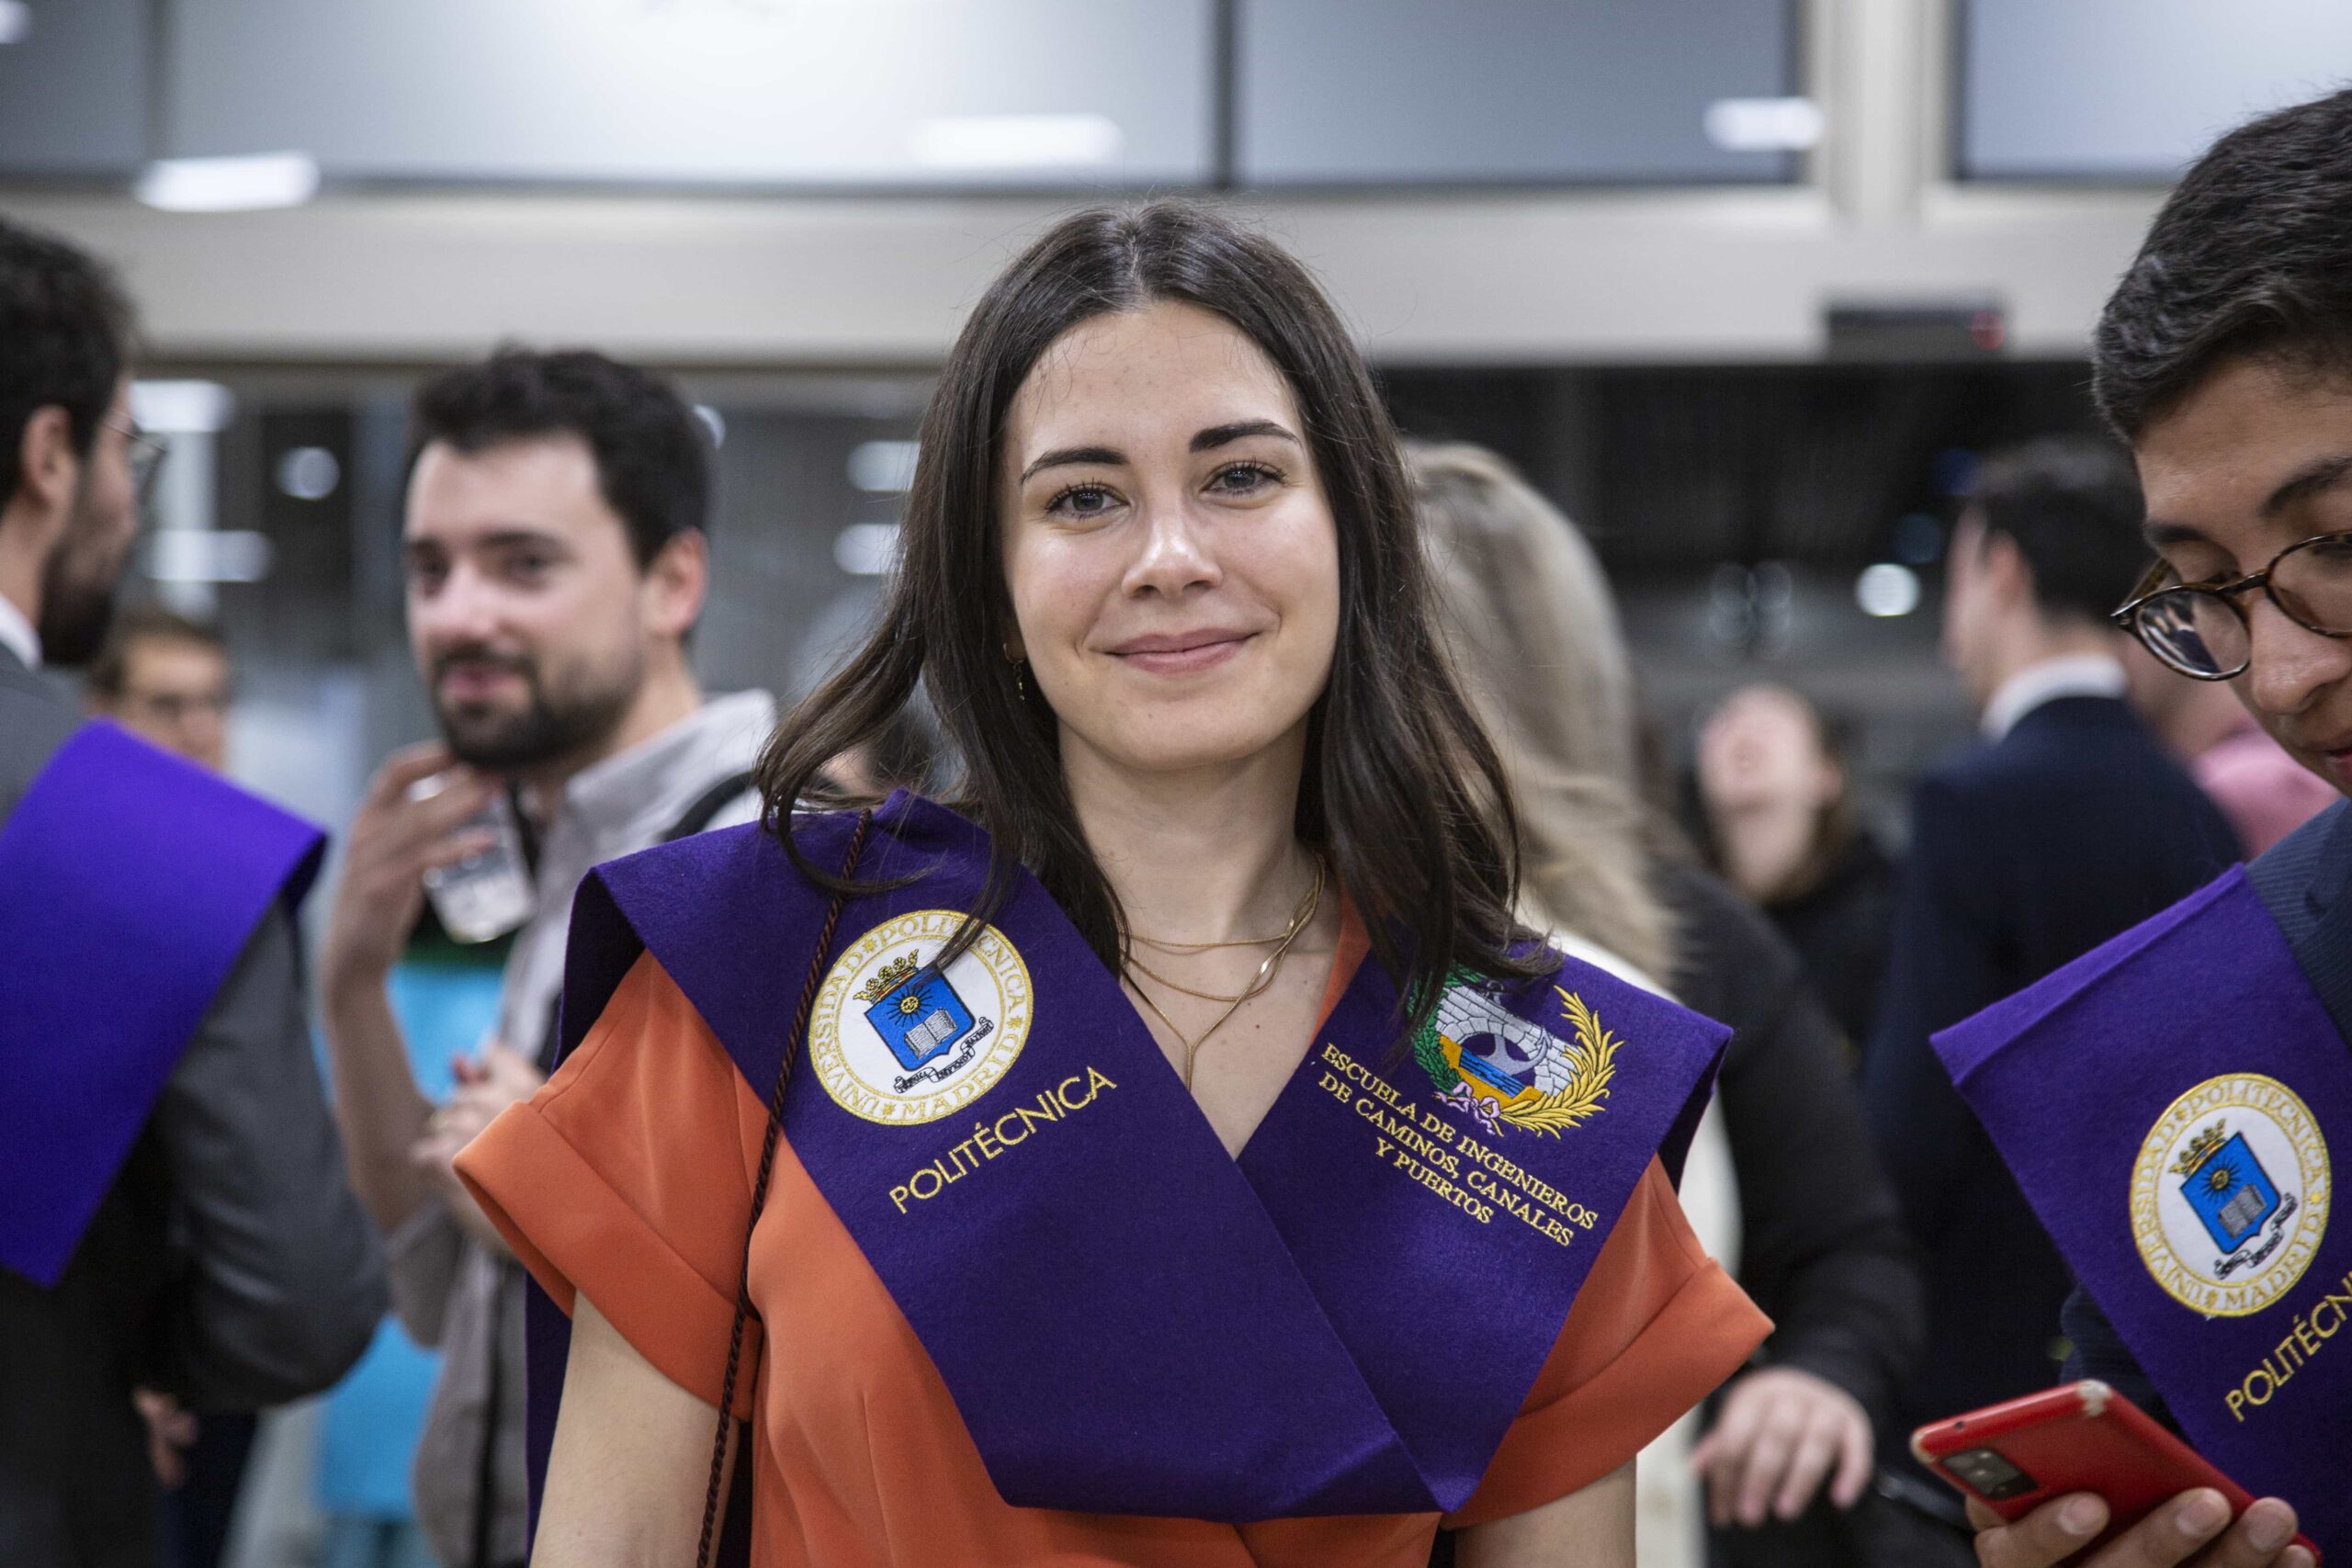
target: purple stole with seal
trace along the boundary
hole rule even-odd
[[[1225,1520],[1456,1509],[1473,1492],[1555,1340],[1577,1291],[1654,1153],[1676,1168],[1702,1108],[1725,1030],[1573,960],[1542,981],[1498,988],[1457,980],[1419,1039],[1401,1039],[1393,982],[1368,958],[1238,1161],[1228,1156],[1114,978],[1041,887],[1024,874],[973,947],[942,970],[930,962],[980,894],[989,857],[986,836],[961,817],[900,792],[878,810],[857,880],[907,884],[846,905],[784,1112],[785,1137],[925,1345],[1002,1496],[1016,1506]],[[750,827],[705,834],[604,865],[582,884],[573,912],[560,1036],[574,1047],[639,953],[651,952],[765,1099],[827,897],[795,873],[775,840]],[[560,1392],[566,1323],[535,1291],[529,1366],[535,1499]],[[818,865],[840,864],[850,819],[814,816],[795,822],[804,852]]]
[[[2352,1148],[2352,1054],[2242,868],[2004,1001],[1936,1036],[1933,1044],[2081,1282],[2114,1325],[2197,1450],[2254,1493],[2284,1496],[2324,1551],[2352,1553],[2352,1484],[2343,1446],[2352,1414],[2352,1224],[2334,1212],[2331,1148]]]
[[[298,902],[317,868],[323,839],[311,826],[107,722],[82,728],[51,758],[0,830],[0,1264],[46,1287],[60,1278],[173,1070],[264,914],[282,894]]]

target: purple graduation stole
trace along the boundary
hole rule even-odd
[[[323,840],[318,830],[256,796],[101,721],[80,729],[52,758],[0,830],[0,1264],[45,1287],[56,1283],[199,1023],[265,913],[282,895],[298,903],[316,870]]]
[[[2344,1451],[2352,1419],[2352,1224],[2335,1213],[2331,1148],[2352,1148],[2352,1055],[2243,869],[2238,870],[2007,1000],[1938,1035],[1933,1043],[2079,1280],[2115,1326],[2198,1450],[2253,1492],[2282,1496],[2297,1508],[2304,1530],[2329,1553],[2352,1552],[2352,1472]]]
[[[1023,874],[973,947],[942,970],[932,962],[986,881],[989,844],[964,818],[900,792],[877,811],[857,879],[906,885],[847,903],[784,1111],[784,1134],[936,1363],[1000,1493],[1012,1506],[1241,1522],[1285,1517],[1454,1510],[1469,1497],[1525,1397],[1601,1245],[1654,1154],[1679,1166],[1726,1031],[1574,961],[1539,981],[1502,988],[1456,982],[1419,1039],[1401,1038],[1395,985],[1368,958],[1238,1162],[1227,1154],[1112,976],[1039,885]],[[765,1100],[827,897],[798,876],[774,839],[752,827],[704,834],[604,865],[583,883],[573,909],[561,1038],[574,1047],[641,951],[654,954]],[[534,1491],[541,1475],[566,1354],[562,1314],[537,1296],[529,1362]],[[840,865],[851,819],[822,816],[796,822],[803,852],[819,866]],[[775,1324],[780,1342],[823,1326]]]

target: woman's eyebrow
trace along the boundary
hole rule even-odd
[[[1082,446],[1051,450],[1041,456],[1023,469],[1020,477],[1022,483],[1045,468],[1061,466],[1116,466],[1125,463],[1125,456],[1117,450],[1102,446]]]
[[[1200,454],[1250,436],[1269,435],[1297,443],[1298,439],[1290,430],[1272,420],[1253,419],[1204,428],[1190,440],[1189,451]]]

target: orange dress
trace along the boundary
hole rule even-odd
[[[1122,1564],[1140,1568],[1424,1568],[1435,1529],[1510,1516],[1570,1494],[1613,1471],[1745,1362],[1771,1325],[1694,1239],[1661,1167],[1653,1159],[1604,1245],[1537,1379],[1476,1494],[1458,1513],[1310,1517],[1241,1524],[1016,1508],[1001,1500],[930,1355],[787,1144],[781,1144],[748,1263],[753,1306],[736,1412],[753,1425],[752,1562],[759,1568]],[[766,1120],[765,1107],[686,998],[650,953],[639,957],[579,1047],[535,1098],[504,1112],[459,1158],[458,1171],[536,1278],[568,1313],[581,1291],[653,1367],[715,1408],[720,1394],[741,1247]],[[1365,953],[1362,926],[1349,919],[1322,1004],[1328,1016]]]

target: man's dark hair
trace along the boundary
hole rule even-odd
[[[1983,461],[1971,494],[1971,505],[1989,536],[2002,534],[2016,543],[2032,575],[2035,602],[2047,616],[2076,615],[2100,621],[2126,595],[2147,558],[2140,530],[2143,505],[2133,465],[2126,453],[2106,440],[2085,436],[2048,437],[1997,451]]]
[[[2352,88],[2259,118],[2224,135],[2196,163],[2161,208],[2139,254],[2106,305],[2094,334],[2094,395],[2108,422],[2126,441],[2136,440],[2148,422],[2164,414],[2223,360],[2249,356],[2322,373],[2352,373]]]
[[[684,531],[706,530],[710,484],[709,446],[702,423],[672,386],[658,376],[587,349],[540,353],[512,345],[500,347],[487,360],[442,372],[426,382],[414,396],[410,467],[425,446],[438,441],[468,455],[510,441],[564,434],[578,436],[593,452],[602,497],[625,524],[639,568],[647,568],[670,539]]]
[[[107,702],[118,702],[126,691],[132,649],[144,641],[164,641],[191,643],[205,647],[226,658],[227,645],[218,628],[156,604],[126,609],[113,619],[106,642],[86,671],[85,682],[90,694]]]
[[[75,451],[86,458],[129,362],[133,331],[133,311],[111,271],[92,256],[53,236],[0,217],[0,443],[6,481],[0,484],[0,505],[12,498],[21,477],[17,469],[25,430],[35,412],[52,404],[65,410]]]

